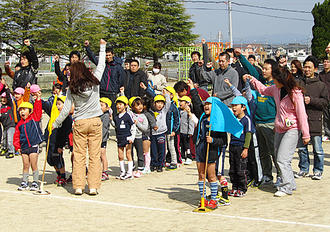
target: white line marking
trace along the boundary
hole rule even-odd
[[[157,208],[141,206],[131,205],[111,202],[83,199],[81,198],[67,197],[52,195],[34,195],[30,192],[24,192],[5,190],[0,190],[0,192],[5,193],[9,193],[13,194],[24,195],[32,197],[36,197],[41,198],[39,197],[55,199],[66,200],[81,202],[92,203],[102,205],[106,205],[122,207],[127,208],[141,209],[153,211],[167,212],[178,213],[183,213],[197,215],[203,215],[217,217],[223,217],[225,218],[236,219],[254,221],[261,221],[265,222],[285,224],[298,225],[312,227],[325,228],[330,229],[330,225],[318,224],[314,224],[301,222],[287,221],[273,219],[261,218],[247,217],[227,215],[222,214],[210,213],[198,213],[190,211],[184,211],[169,209]]]

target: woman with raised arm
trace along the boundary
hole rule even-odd
[[[100,153],[102,138],[102,125],[100,117],[103,113],[101,109],[99,95],[100,87],[99,89],[100,82],[105,66],[105,52],[106,42],[101,38],[100,43],[99,62],[94,74],[92,74],[83,62],[79,61],[71,64],[69,71],[70,71],[70,78],[69,87],[66,100],[63,108],[59,116],[55,121],[52,128],[58,128],[60,125],[68,115],[73,104],[74,106],[74,111],[73,118],[74,122],[73,131],[73,150],[74,154],[73,165],[73,172],[72,176],[73,180],[73,186],[76,195],[81,195],[86,184],[86,157],[87,149],[88,147],[89,160],[87,181],[90,195],[96,195],[101,183],[101,170]]]

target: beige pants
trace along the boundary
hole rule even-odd
[[[73,188],[75,189],[79,188],[84,190],[86,183],[86,157],[87,149],[88,147],[89,160],[87,180],[89,189],[99,189],[101,184],[101,160],[100,162],[102,135],[102,124],[100,118],[96,117],[97,118],[82,119],[75,122],[73,128],[73,150],[74,154],[73,165],[73,172],[72,176],[73,182]]]

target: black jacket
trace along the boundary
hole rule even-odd
[[[122,66],[122,61],[119,57],[114,57],[113,61],[109,63],[110,62],[106,62],[106,66],[103,73],[101,80],[100,87],[100,91],[101,95],[102,93],[106,95],[107,93],[114,94],[118,94],[120,91],[120,86],[121,88],[124,84],[125,75],[124,70]],[[86,49],[87,55],[90,61],[94,63],[96,66],[98,63],[98,59],[92,51],[89,45]]]
[[[305,78],[299,81],[300,86],[305,90],[305,95],[310,97],[310,104],[305,104],[306,112],[308,116],[309,128],[311,136],[318,136],[322,135],[322,115],[323,109],[327,106],[329,101],[328,98],[328,91],[325,84],[321,81],[318,76],[311,78]]]
[[[193,82],[198,84],[200,86],[204,86],[208,85],[208,82],[203,78],[201,74],[201,70],[204,69],[207,71],[211,71],[211,69],[206,67],[206,65],[208,62],[208,56],[209,58],[208,52],[208,48],[206,43],[204,44],[203,45],[203,57],[204,65],[199,67],[198,62],[193,63],[189,70],[189,77]]]
[[[25,87],[29,81],[32,84],[37,84],[37,76],[36,78],[37,70],[39,65],[37,56],[33,47],[34,46],[30,46],[28,47],[31,59],[29,60],[30,64],[29,65],[25,67],[21,67],[21,69],[15,72],[13,83],[13,90],[14,90],[18,87],[20,87],[25,88]]]
[[[6,89],[6,93],[7,103],[6,105],[1,105],[1,110],[0,121],[4,129],[7,129],[11,127],[15,127],[15,122],[13,112],[13,105],[12,100],[10,96],[10,90],[8,89]]]
[[[146,73],[141,70],[136,71],[138,72],[132,73],[131,71],[127,70],[126,69],[125,81],[124,79],[125,95],[128,99],[129,98],[133,96],[138,96],[142,97],[144,96],[146,91],[140,87],[140,83],[142,82],[146,85],[144,86],[148,86]]]
[[[68,88],[68,78],[66,73],[65,71],[67,70],[63,69],[61,72],[60,66],[58,61],[55,61],[54,66],[55,70],[55,74],[57,75],[59,81],[62,82],[62,90],[64,94],[66,91],[67,86]],[[69,64],[66,65],[70,66],[70,62]]]

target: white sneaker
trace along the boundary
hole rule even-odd
[[[322,140],[323,142],[327,142],[330,141],[330,138],[327,136],[323,136]]]
[[[134,176],[131,174],[126,173],[126,174],[122,180],[129,180],[134,179]]]
[[[98,194],[96,189],[90,189],[89,191],[89,195],[97,195]]]
[[[83,191],[82,193],[82,189],[78,188],[76,189],[75,190],[75,195],[82,195]]]
[[[186,165],[188,165],[192,164],[192,160],[188,158],[187,158],[185,162],[183,163]]]
[[[119,176],[116,176],[116,179],[124,180],[124,178],[126,174],[125,172],[121,172]]]
[[[286,193],[281,191],[277,191],[274,195],[276,197],[283,197],[289,194]]]

